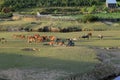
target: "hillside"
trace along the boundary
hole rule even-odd
[[[59,0],[53,0],[55,1],[51,0],[43,0],[45,1],[41,0],[0,0],[0,6],[1,10],[3,7],[7,7],[11,8],[11,9],[16,11],[23,8],[27,8],[40,7],[74,7],[85,6],[100,5],[101,4],[101,0],[62,0],[63,1]],[[105,0],[102,0],[103,1]]]

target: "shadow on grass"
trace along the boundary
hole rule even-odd
[[[53,70],[60,70],[68,72],[82,73],[88,71],[92,70],[94,67],[96,63],[94,62],[89,62],[79,61],[81,62],[77,61],[72,61],[68,59],[69,60],[52,59],[54,58],[44,57],[38,57],[25,55],[10,53],[0,53],[0,69],[4,69],[15,68],[41,68],[41,69],[43,68]]]

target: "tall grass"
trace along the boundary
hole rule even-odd
[[[39,29],[44,27],[46,26],[50,27],[59,28],[64,29],[62,28],[76,27],[76,28],[84,30],[85,28],[89,30],[99,31],[112,30],[120,30],[120,26],[119,28],[120,24],[118,23],[109,23],[111,24],[104,22],[98,22],[86,23],[82,23],[78,21],[63,21],[59,20],[61,21],[57,20],[48,20],[44,21],[46,20],[31,21],[25,21],[20,20],[16,21],[1,21],[0,24],[0,30],[3,31],[10,29],[8,28],[12,29],[16,28],[21,29],[21,28],[26,29],[32,29],[34,31],[39,31]]]

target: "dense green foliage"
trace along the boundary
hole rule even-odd
[[[5,18],[12,17],[14,15],[11,13],[0,13],[0,18]]]
[[[21,8],[25,8],[38,7],[72,7],[75,6],[73,7],[78,6],[89,6],[93,5],[100,4],[100,2],[99,4],[100,0],[0,0],[0,7],[7,7],[11,8],[15,10],[17,10]]]
[[[86,22],[90,22],[97,21],[98,18],[96,16],[88,14],[89,15],[84,15],[82,19],[82,21],[86,23]]]

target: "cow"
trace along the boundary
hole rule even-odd
[[[44,38],[43,39],[43,41],[49,41],[49,40],[48,36],[45,35],[40,37]]]
[[[34,36],[27,36],[27,42],[30,43],[37,41],[36,40]]]
[[[89,37],[92,37],[92,33],[90,32],[86,35],[89,35]]]
[[[55,41],[57,45],[61,46],[64,45],[65,45],[65,44],[64,40],[60,38],[56,38],[56,41]]]
[[[18,39],[25,39],[26,38],[25,35],[23,35],[19,34],[21,35],[13,34],[13,38]]]
[[[49,40],[51,41],[55,41],[56,39],[56,37],[54,36],[49,36]]]
[[[40,35],[39,34],[35,34],[34,36],[36,39],[40,37]]]
[[[85,40],[85,38],[89,39],[89,35],[84,35],[78,38],[84,38]]]
[[[48,42],[49,45],[54,45],[56,43],[53,41]]]
[[[103,39],[103,35],[99,34],[98,37],[98,38]]]
[[[39,38],[35,38],[36,42],[43,42],[43,37],[41,36],[37,37]]]

